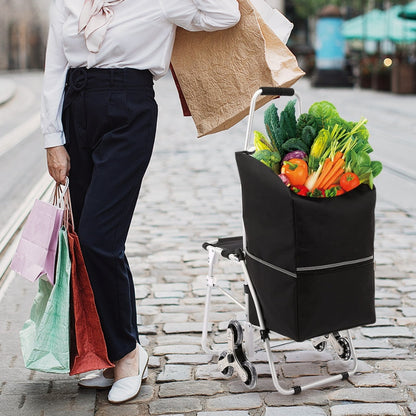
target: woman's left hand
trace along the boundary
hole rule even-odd
[[[47,148],[47,163],[49,172],[53,179],[58,183],[64,185],[66,181],[66,177],[69,176],[70,166],[70,158],[64,146],[60,146]]]

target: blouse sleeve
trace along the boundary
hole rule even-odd
[[[45,67],[42,96],[41,101],[41,129],[44,139],[44,148],[57,146],[66,144],[61,118],[66,75],[68,64],[63,48],[62,29],[64,21],[64,9],[62,0],[53,0],[50,11],[50,23],[46,54]]]
[[[187,30],[192,31],[214,31],[231,27],[238,23],[240,18],[240,14],[237,0],[171,0],[167,2],[163,0],[158,0],[164,10],[166,17],[170,22]]]

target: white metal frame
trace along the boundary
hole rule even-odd
[[[245,311],[247,319],[244,337],[246,352],[249,359],[254,355],[253,329],[257,329],[262,333],[268,333],[269,331],[265,325],[259,301],[246,267],[245,261],[239,259],[233,255],[229,256],[228,259],[240,263],[242,267],[244,278],[244,282],[249,288],[254,304],[259,323],[259,326],[254,326],[248,322],[248,294],[245,294],[245,305],[243,305],[228,291],[217,284],[214,272],[215,265],[218,261],[221,251],[219,247],[207,246],[209,261],[207,280],[207,289],[203,327],[201,344],[204,351],[211,354],[219,355],[223,350],[214,349],[208,342],[208,325],[212,290],[215,288],[236,303],[241,309]],[[346,330],[347,338],[351,351],[352,369],[339,374],[326,377],[311,383],[286,389],[279,382],[272,353],[272,346],[268,335],[262,338],[263,346],[266,352],[273,382],[276,390],[283,395],[291,395],[299,393],[302,391],[312,389],[333,383],[340,380],[346,379],[356,373],[358,366],[358,362],[353,343],[350,331]],[[318,342],[322,340],[329,341],[337,354],[340,355],[339,345],[330,334],[328,337],[319,337]]]
[[[207,246],[208,256],[208,273],[206,278],[207,286],[207,292],[206,296],[204,317],[201,343],[203,350],[207,353],[212,353],[218,355],[223,351],[215,349],[210,345],[208,343],[208,324],[212,292],[214,288],[218,289],[221,293],[230,299],[242,309],[248,317],[248,295],[246,295],[245,306],[234,296],[227,290],[217,284],[217,281],[214,272],[214,268],[218,261],[219,257],[221,254],[221,249],[213,246]],[[232,255],[228,259],[237,262],[241,261],[236,256]]]
[[[272,348],[268,334],[270,331],[265,325],[259,301],[246,267],[245,261],[240,259],[233,255],[229,255],[228,259],[240,263],[242,267],[244,276],[244,283],[248,286],[257,314],[259,326],[254,327],[248,321],[248,293],[245,294],[245,305],[243,305],[228,291],[218,285],[214,273],[214,268],[221,254],[221,248],[208,245],[207,249],[208,253],[209,262],[207,278],[207,291],[201,344],[205,352],[219,355],[221,351],[212,348],[208,343],[208,324],[212,291],[214,287],[238,305],[245,311],[247,319],[245,331],[245,339],[244,339],[248,357],[251,358],[254,352],[253,341],[253,327],[260,330],[262,340],[267,356],[274,386],[279,393],[283,395],[291,395],[300,393],[302,391],[324,386],[340,380],[346,379],[355,373],[358,367],[358,362],[353,343],[350,331],[346,331],[351,353],[352,369],[336,375],[329,376],[317,381],[301,386],[296,386],[289,389],[282,387],[278,379],[272,354]],[[251,101],[244,147],[245,151],[249,150],[250,140],[252,136],[254,114],[257,98],[263,93],[262,89],[258,89],[254,94]],[[340,346],[330,334],[327,338],[335,350],[340,356]],[[243,252],[246,253],[246,237],[243,223]],[[301,112],[301,101],[299,96],[295,94],[297,100],[299,112]]]

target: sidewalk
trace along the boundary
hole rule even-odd
[[[27,317],[36,288],[17,276],[0,302],[0,349],[3,359],[0,364],[0,416],[49,416],[72,415],[121,416],[146,415],[228,416],[338,416],[371,415],[375,416],[416,415],[416,365],[415,354],[416,294],[416,219],[405,212],[395,209],[386,196],[380,195],[376,212],[376,289],[377,321],[375,325],[354,330],[355,344],[360,361],[359,374],[324,389],[307,391],[295,396],[282,396],[275,391],[263,353],[257,355],[255,365],[260,376],[255,390],[247,390],[238,378],[228,379],[217,371],[216,357],[203,353],[200,344],[205,298],[206,252],[200,247],[203,241],[241,234],[241,204],[240,185],[234,159],[234,151],[241,150],[244,139],[245,124],[238,125],[230,131],[195,140],[195,130],[191,120],[180,115],[179,104],[172,81],[167,78],[157,82],[156,89],[159,100],[159,129],[153,158],[144,182],[128,240],[127,251],[135,279],[141,338],[142,343],[151,354],[149,377],[137,398],[123,405],[115,406],[108,404],[105,392],[78,390],[75,378],[31,372],[24,369],[19,348],[18,332]],[[318,377],[325,374],[339,372],[344,363],[335,357],[330,349],[322,353],[316,352],[309,343],[287,345],[277,356],[280,374],[295,380]],[[227,322],[235,316],[236,307],[221,295],[213,297],[211,338],[217,344],[225,343]],[[221,260],[216,275],[236,294],[242,294],[240,266]]]

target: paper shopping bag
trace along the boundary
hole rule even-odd
[[[198,137],[228,129],[242,119],[248,114],[252,95],[261,86],[290,87],[305,74],[298,65],[295,57],[279,37],[255,10],[249,0],[239,0],[241,17],[239,23],[230,29],[213,32],[190,32],[177,27],[176,37],[171,60],[175,75],[197,129]],[[264,105],[274,97],[262,96],[258,101],[257,107]]]
[[[113,364],[109,360],[105,341],[96,307],[93,293],[82,254],[78,236],[74,231],[71,224],[69,224],[68,231],[68,237],[71,262],[72,315],[71,342],[71,358],[70,375],[77,374],[104,368],[113,367]]]
[[[288,40],[294,26],[283,14],[276,9],[271,7],[265,0],[249,0],[252,6],[256,12],[263,20],[273,31],[278,38],[286,44]]]
[[[36,200],[32,209],[23,227],[22,234],[11,263],[10,268],[27,279],[33,282],[41,276],[46,275],[50,283],[54,283],[56,253],[57,247],[59,230],[61,226],[63,215],[62,198],[66,191],[66,186],[62,191],[60,185],[56,184],[54,191],[49,202]]]
[[[27,220],[23,228],[21,239],[20,239],[10,267],[20,275],[33,282],[42,275],[46,274],[49,281],[53,283],[54,276],[55,262],[58,234],[62,219],[63,210],[45,201],[36,200]]]
[[[45,372],[60,373],[68,373],[70,364],[69,345],[69,312],[70,290],[70,274],[71,266],[68,246],[67,231],[62,227],[59,231],[58,241],[57,262],[54,287],[47,281],[39,278],[39,290],[34,300],[30,315],[30,319],[26,321],[20,333],[21,346],[25,367],[29,369]]]

